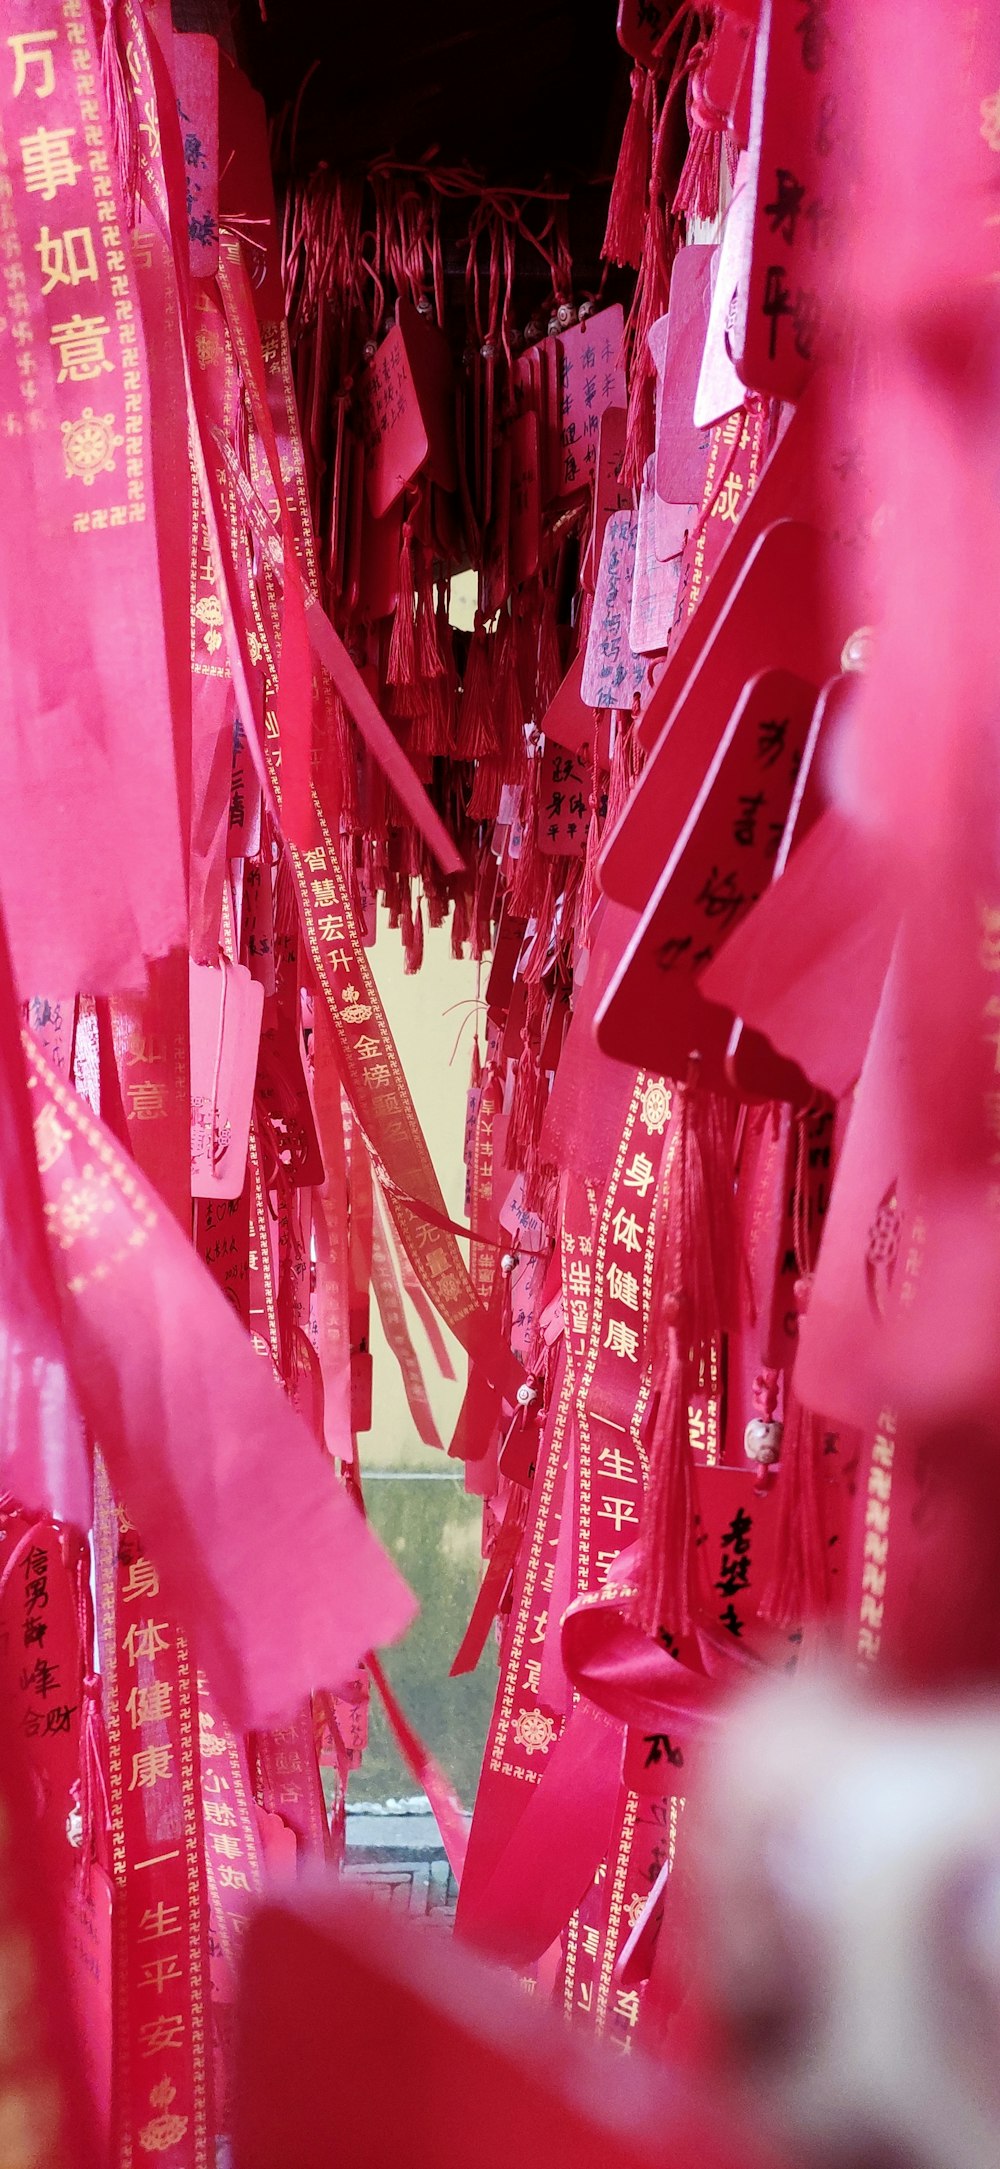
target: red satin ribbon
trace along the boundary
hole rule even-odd
[[[456,1677],[473,1671],[478,1663],[516,1560],[525,1529],[524,1494],[519,1487],[513,1487],[508,1498],[503,1524],[477,1595],[465,1634],[450,1668],[450,1676]]]
[[[409,1723],[377,1658],[370,1652],[365,1660],[382,1701],[391,1730],[405,1765],[424,1791],[434,1814],[450,1866],[457,1882],[461,1884],[468,1842],[467,1826],[461,1804],[449,1782],[429,1751]]]

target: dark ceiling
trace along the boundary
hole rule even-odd
[[[445,164],[469,163],[494,183],[528,187],[549,179],[598,194],[602,221],[628,100],[628,64],[615,36],[615,0],[436,0],[424,5],[395,0],[265,0],[265,20],[257,0],[241,0],[235,29],[243,60],[277,122],[274,161],[279,172],[305,173],[322,161],[336,169],[362,169],[383,155],[414,161],[434,150]]]

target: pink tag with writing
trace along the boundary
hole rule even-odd
[[[536,1254],[543,1249],[545,1238],[544,1224],[538,1216],[527,1209],[524,1203],[524,1175],[519,1173],[513,1182],[498,1216],[500,1226],[514,1238],[515,1249]]]
[[[214,276],[219,261],[219,47],[215,36],[199,32],[175,33],[172,42],[171,71],[174,84],[185,164],[190,265],[193,276]]]
[[[625,407],[627,398],[623,358],[623,312],[619,303],[580,322],[559,339],[561,454],[560,494],[573,494],[589,481],[595,469],[600,416],[609,406]]]
[[[581,688],[585,706],[603,709],[629,709],[645,681],[645,660],[633,652],[629,640],[632,594],[635,578],[638,513],[623,511],[610,516],[604,535],[593,610],[585,651]]]
[[[61,998],[32,995],[27,1002],[27,1019],[29,1027],[43,1047],[50,1066],[62,1076],[69,1076],[72,1057],[76,1015],[76,997]]]
[[[360,391],[366,458],[366,485],[371,512],[377,520],[384,515],[428,458],[428,436],[419,405],[402,333],[398,324],[393,325],[362,373]]]
[[[541,784],[538,823],[538,848],[545,855],[562,855],[578,859],[584,856],[591,816],[590,799],[590,777],[585,766],[574,753],[566,751],[554,743],[546,743],[542,759]]]
[[[664,563],[680,558],[699,517],[698,503],[667,503],[655,493],[653,503],[654,547],[658,558]],[[706,432],[705,445],[711,445],[711,434]],[[681,578],[678,570],[678,584]]]
[[[679,553],[665,561],[657,555],[655,536],[655,499],[653,481],[654,461],[650,457],[640,495],[637,522],[636,553],[629,636],[631,649],[638,655],[649,655],[665,651],[669,644],[677,599],[681,562]]]
[[[256,855],[260,849],[262,795],[247,737],[238,715],[233,724],[233,751],[228,828],[228,857],[245,858]]]
[[[249,1132],[264,999],[264,986],[243,966],[224,960],[218,967],[190,965],[191,1085],[191,1145],[192,1195],[204,1198],[236,1198],[241,1194],[245,1178]]]
[[[581,572],[581,584],[593,594],[607,520],[613,512],[632,507],[632,489],[621,482],[620,477],[625,448],[627,415],[624,407],[608,407],[600,417],[597,440],[597,455],[594,479],[594,502],[590,538],[584,555]]]

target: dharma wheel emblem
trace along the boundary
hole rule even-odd
[[[640,1104],[641,1120],[649,1135],[662,1135],[670,1115],[671,1095],[661,1079],[647,1084],[642,1094]]]
[[[183,2116],[169,2113],[171,2104],[176,2096],[176,2089],[166,2077],[150,2094],[151,2107],[160,2112],[139,2130],[139,2143],[144,2151],[151,2154],[165,2153],[180,2142],[188,2131],[188,2119]]]
[[[91,487],[98,474],[115,471],[114,453],[123,445],[124,437],[114,434],[112,414],[97,415],[91,406],[86,406],[77,422],[64,421],[61,425],[64,458],[67,476],[81,480],[86,487]]]
[[[649,1898],[640,1893],[634,1893],[624,1908],[625,1916],[632,1929],[636,1928],[646,1908]]]
[[[110,1191],[110,1178],[107,1172],[98,1173],[88,1162],[79,1181],[71,1175],[64,1179],[56,1199],[47,1201],[44,1208],[49,1231],[63,1250],[71,1249],[78,1239],[93,1234],[101,1219],[114,1210],[114,1198]]]
[[[550,1717],[537,1710],[521,1710],[512,1727],[515,1741],[529,1755],[547,1750],[556,1737],[555,1724]]]

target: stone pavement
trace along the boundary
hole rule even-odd
[[[366,1883],[380,1900],[419,1919],[451,1924],[458,1892],[443,1849],[437,1826],[424,1798],[417,1800],[392,1800],[377,1804],[361,1804],[347,1809],[347,1845],[343,1872],[347,1880]]]

